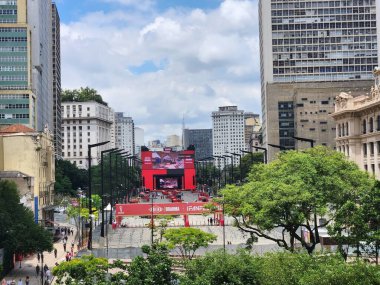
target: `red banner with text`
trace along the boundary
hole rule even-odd
[[[157,203],[153,204],[153,215],[183,215],[200,214],[207,213],[210,211],[203,206],[209,203],[204,202],[182,202],[178,203]],[[152,214],[152,204],[116,204],[116,216],[146,216]],[[216,205],[218,209],[217,211],[220,212],[222,211],[222,207],[220,205]]]

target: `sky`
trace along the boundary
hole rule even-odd
[[[145,141],[156,139],[166,140],[166,136],[174,134],[181,135],[183,117],[187,128],[212,128],[211,113],[217,110],[219,106],[234,105],[245,111],[261,113],[258,23],[257,0],[56,0],[61,20],[61,55],[62,89],[75,89],[88,86],[97,90],[113,109],[133,118],[136,126],[143,128],[145,132]]]

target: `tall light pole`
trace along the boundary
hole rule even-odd
[[[242,171],[241,158],[241,154],[233,153],[231,153],[232,155],[240,157],[239,158],[239,163],[240,177],[240,183],[242,183]]]
[[[234,181],[234,176],[233,169],[234,165],[233,156],[231,155],[232,156],[228,155],[222,155],[227,158],[227,157],[231,159],[231,183],[235,182]]]
[[[112,219],[113,213],[112,208],[113,210],[113,186],[112,169],[112,154],[117,154],[121,152],[122,151],[121,149],[117,149],[117,150],[110,152],[109,153],[109,171],[110,189],[110,202],[111,206],[110,215],[109,224],[112,224]]]
[[[269,146],[280,149],[281,150],[287,150],[286,147],[280,145],[270,144],[268,142],[268,146]]]
[[[88,246],[88,250],[92,250],[92,201],[91,197],[92,195],[91,170],[91,160],[92,162],[91,153],[91,149],[95,147],[101,146],[106,144],[110,142],[108,141],[104,141],[106,142],[102,142],[94,144],[89,144],[88,147],[88,163],[89,179],[89,183],[88,187],[89,191],[88,197],[89,201],[89,212],[90,226],[89,233]]]
[[[101,201],[102,209],[102,220],[101,233],[101,237],[104,237],[104,221],[105,223],[104,216],[104,195],[104,154],[110,152],[117,150],[117,148],[112,148],[112,149],[101,151],[101,189],[102,203]]]

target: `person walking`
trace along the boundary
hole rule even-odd
[[[30,285],[30,280],[29,276],[26,276],[25,283],[25,285]]]
[[[67,242],[63,241],[63,246],[65,253],[66,251],[66,243]]]
[[[23,282],[21,278],[20,278],[17,285],[23,285]]]
[[[41,253],[41,262],[44,263],[44,256],[42,252]]]
[[[40,261],[40,253],[38,251],[37,256],[38,264]]]
[[[54,252],[55,260],[57,257],[57,250],[58,249],[54,248]]]
[[[36,268],[36,275],[38,276],[40,272],[40,267],[37,263]]]

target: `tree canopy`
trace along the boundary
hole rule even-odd
[[[206,247],[217,239],[217,236],[213,234],[207,233],[201,230],[196,228],[185,227],[183,228],[177,228],[167,229],[163,235],[169,244],[169,248],[174,248],[178,247],[178,248],[183,259],[192,259],[195,253],[195,251],[201,247]]]
[[[84,169],[80,169],[69,161],[60,159],[60,160],[56,159],[56,167],[55,176],[56,180],[55,187],[55,193],[58,194],[73,196],[76,195],[77,188],[84,188],[88,187],[88,171]]]
[[[17,188],[15,183],[5,180],[0,180],[0,248],[4,247],[5,251],[4,265],[4,269],[7,270],[11,268],[13,254],[28,254],[34,252],[51,251],[53,248],[53,239],[51,234],[39,225],[34,222],[34,216],[32,211],[20,204],[20,199]]]
[[[232,215],[235,219],[238,227],[242,230],[274,241],[281,247],[293,251],[297,240],[310,254],[314,250],[316,245],[320,242],[319,235],[319,228],[324,227],[333,222],[334,220],[348,204],[358,200],[361,195],[373,187],[375,181],[365,172],[360,170],[356,164],[347,160],[342,154],[324,147],[317,147],[300,152],[296,151],[289,151],[281,153],[277,159],[267,165],[261,164],[255,165],[249,175],[248,182],[241,186],[230,185],[222,190],[226,213]],[[300,233],[301,227],[310,233],[310,241],[305,240]],[[326,223],[318,224],[318,218],[327,217]]]
[[[94,101],[104,105],[107,105],[107,103],[103,101],[102,96],[98,94],[98,91],[92,88],[86,87],[85,88],[81,87],[79,88],[81,89],[75,89],[71,90],[67,89],[62,91],[61,96],[61,101],[64,102],[79,102]]]

